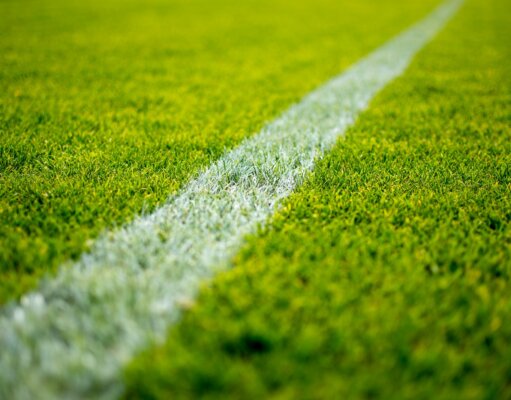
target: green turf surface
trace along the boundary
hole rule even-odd
[[[406,75],[389,86],[330,155],[320,162],[307,184],[292,196],[268,228],[253,236],[235,261],[235,268],[217,277],[202,292],[196,303],[187,305],[183,321],[171,330],[166,345],[144,352],[126,371],[127,398],[266,398],[505,399],[511,398],[511,136],[511,88],[509,3],[505,0],[470,0],[439,38],[420,54]]]
[[[128,221],[136,214],[153,209],[198,171],[246,136],[254,133],[303,95],[427,13],[439,1],[429,0],[420,2],[305,0],[298,2],[287,0],[240,1],[218,0],[162,0],[138,1],[96,0],[83,2],[58,0],[49,1],[7,0],[0,3],[0,201],[0,304],[32,288],[42,273],[54,271],[59,264],[80,254],[102,230]]]

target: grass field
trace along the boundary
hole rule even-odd
[[[236,260],[234,269],[219,276],[204,292],[179,325],[170,331],[167,344],[146,353],[131,365],[126,375],[130,398],[347,398],[482,399],[511,398],[511,285],[511,134],[510,129],[511,93],[508,3],[500,0],[486,1],[471,0],[445,32],[419,56],[408,73],[385,90],[331,154],[320,162],[307,184],[287,201],[285,208],[274,217],[271,226],[252,238]]]
[[[467,0],[450,24],[416,58],[408,71],[379,94],[346,135],[317,165],[306,181],[259,232],[250,236],[230,269],[204,284],[198,299],[184,303],[182,320],[170,329],[165,343],[145,350],[124,368],[125,398],[212,398],[511,399],[511,126],[511,8],[506,0]],[[35,287],[42,274],[54,275],[58,266],[88,249],[99,233],[156,209],[200,170],[264,126],[300,98],[427,14],[439,1],[406,2],[386,1],[259,1],[108,1],[90,3],[7,1],[0,3],[0,180],[0,304],[13,300]]]
[[[87,244],[106,228],[129,221],[136,214],[151,211],[199,170],[283,111],[293,102],[403,29],[430,10],[436,1],[430,0],[393,7],[395,1],[387,0],[374,4],[367,2],[303,1],[292,7],[288,0],[243,2],[198,0],[104,1],[41,1],[2,1],[0,8],[2,23],[0,71],[0,219],[5,222],[0,226],[0,304],[33,288],[41,274],[52,270],[71,257],[75,258],[88,248]],[[372,21],[369,27],[360,21]]]

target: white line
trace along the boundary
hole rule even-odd
[[[313,92],[256,135],[225,155],[184,188],[163,207],[150,215],[140,217],[119,231],[105,234],[97,240],[91,253],[85,255],[74,265],[62,268],[57,277],[42,281],[37,292],[25,296],[20,304],[8,306],[0,315],[0,399],[115,398],[122,390],[121,369],[137,351],[155,340],[163,341],[167,328],[179,317],[180,303],[194,296],[200,282],[214,274],[217,269],[225,267],[242,242],[244,237],[272,215],[281,201],[301,183],[318,158],[335,143],[379,90],[404,71],[411,59],[449,19],[461,4],[461,0],[453,0],[444,4],[422,21],[380,48],[346,72]]]

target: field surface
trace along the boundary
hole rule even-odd
[[[41,274],[50,271],[69,258],[79,256],[103,229],[129,221],[137,214],[150,211],[163,202],[195,173],[247,136],[256,133],[263,125],[311,90],[408,26],[432,8],[436,1],[413,2],[395,7],[395,1],[383,0],[376,5],[369,2],[302,1],[292,8],[288,0],[243,1],[175,0],[109,1],[3,1],[0,5],[2,23],[0,71],[0,218],[3,222],[0,228],[0,304],[33,288]]]
[[[506,0],[467,0],[445,29],[417,55],[409,69],[380,93],[350,129],[325,156],[267,224],[248,237],[229,269],[204,284],[197,299],[183,301],[181,320],[169,330],[165,341],[153,344],[127,363],[120,374],[125,398],[212,398],[511,399],[511,87],[511,8]],[[304,96],[428,14],[439,1],[299,1],[146,1],[37,2],[6,0],[0,4],[0,306],[34,289],[43,275],[53,278],[62,264],[90,249],[98,235],[154,211],[214,161],[259,131]],[[89,387],[91,399],[105,388]]]
[[[509,3],[499,0],[469,0],[445,31],[419,56],[405,75],[387,87],[336,148],[318,164],[308,182],[289,199],[268,228],[249,239],[231,271],[221,274],[203,293],[184,318],[170,333],[167,344],[144,354],[127,369],[128,398],[228,398],[308,398],[511,399],[511,229],[511,133],[510,129],[511,91]]]

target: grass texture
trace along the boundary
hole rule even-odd
[[[490,399],[511,397],[511,260],[511,105],[511,91],[509,6],[505,0],[468,0],[460,13],[439,38],[420,55],[407,74],[385,90],[332,152],[319,163],[308,181],[273,219],[271,225],[250,238],[242,253],[234,260],[235,268],[221,274],[204,288],[196,303],[185,304],[185,317],[169,334],[166,344],[143,353],[126,371],[127,398],[297,398]]]
[[[401,3],[394,0],[356,2],[325,0],[292,2],[288,0],[238,1],[222,0],[74,1],[7,1],[0,2],[0,203],[0,304],[18,296],[34,286],[41,274],[54,271],[59,264],[82,253],[103,229],[130,221],[134,215],[151,211],[192,176],[245,137],[258,131],[264,124],[312,89],[397,33],[432,8],[437,0]]]
[[[182,305],[195,297],[199,283],[225,267],[243,244],[243,239],[271,217],[278,207],[307,177],[319,155],[331,148],[380,89],[404,72],[413,56],[445,25],[462,2],[450,1],[366,57],[351,68],[311,93],[255,135],[224,155],[179,191],[164,207],[96,240],[91,251],[71,267],[61,269],[55,278],[40,282],[37,292],[23,297],[19,305],[6,307],[0,318],[0,372],[0,398],[21,399],[37,397],[43,399],[66,398],[117,398],[123,389],[122,369],[133,356],[156,340],[163,343],[169,326],[178,320]]]

